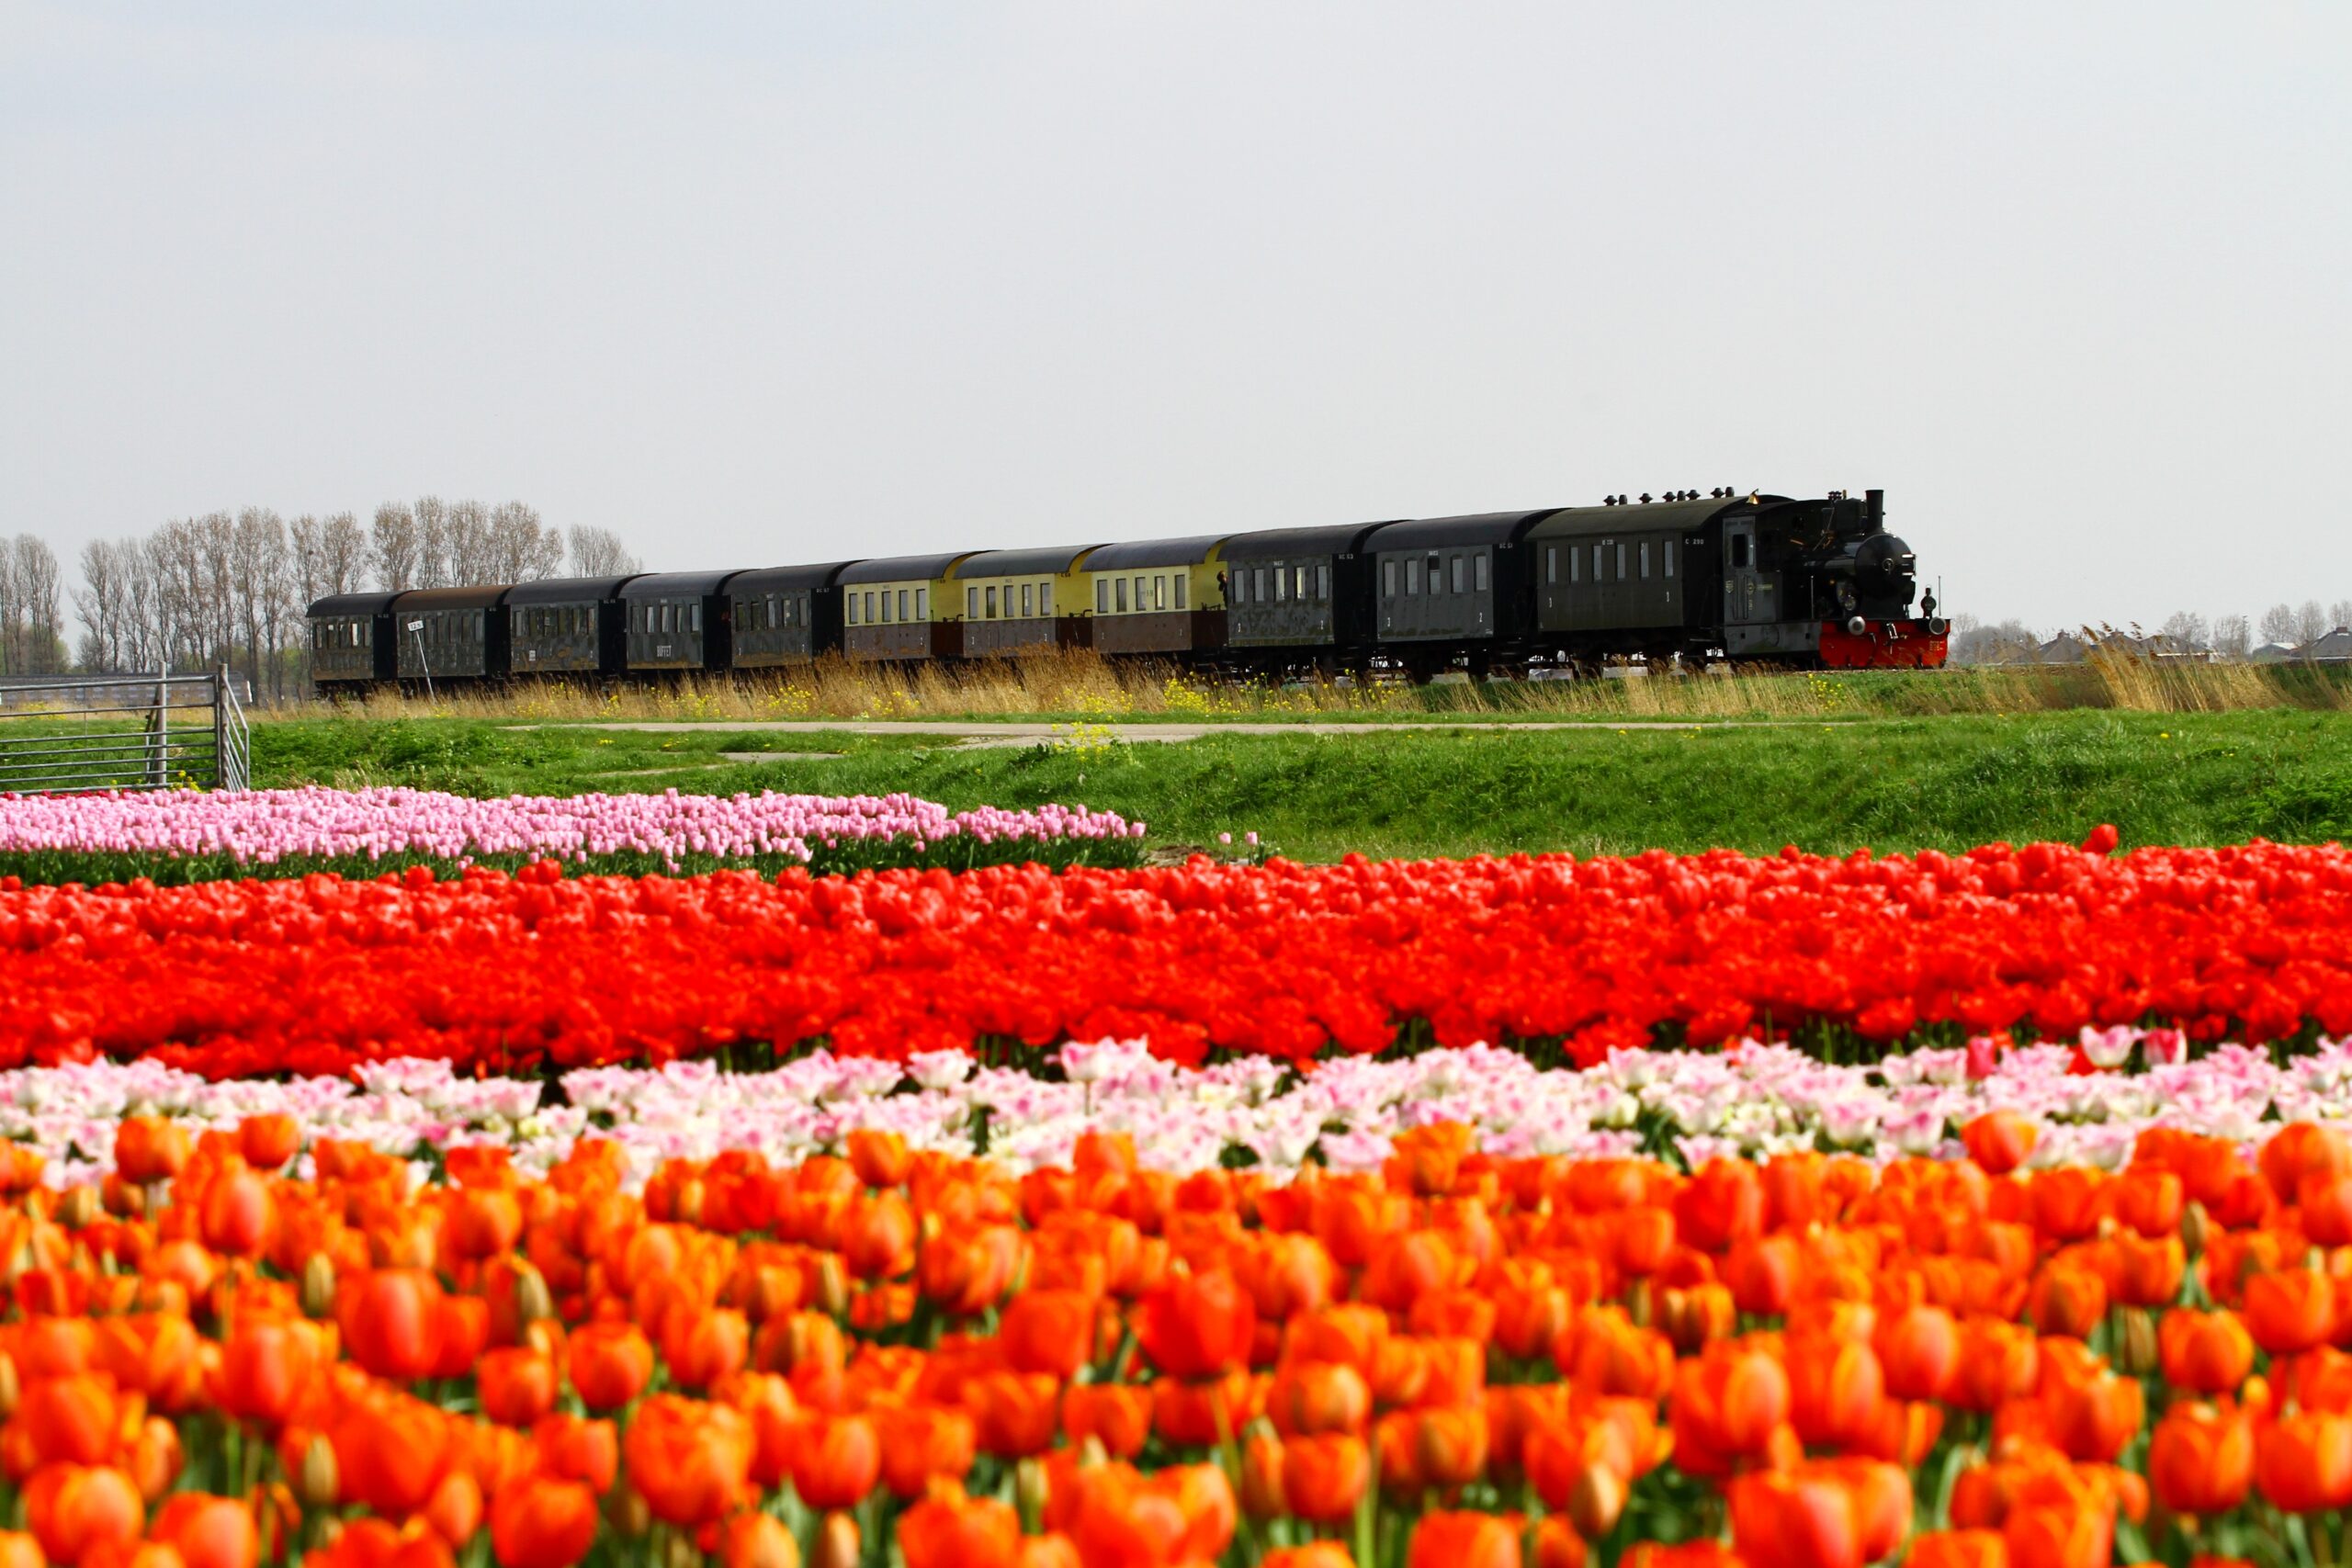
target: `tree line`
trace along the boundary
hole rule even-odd
[[[338,593],[529,581],[562,575],[616,575],[642,570],[616,533],[596,526],[551,527],[526,502],[486,503],[427,496],[412,502],[387,502],[364,525],[353,512],[285,518],[269,508],[253,507],[171,520],[141,536],[91,542],[78,558],[81,583],[69,592],[80,633],[69,650],[61,621],[59,562],[45,543],[28,535],[0,546],[0,673],[138,673],[228,669],[246,675],[256,700],[276,703],[307,694],[310,676],[306,608],[317,599]]]
[[[2189,610],[2173,614],[2144,640],[2165,652],[2243,661],[2263,649],[2266,659],[2280,649],[2290,655],[2311,646],[2339,627],[2352,627],[2352,599],[2339,599],[2328,604],[2312,598],[2297,604],[2277,603],[2256,617],[2230,614],[2211,618]],[[1987,663],[2031,661],[2051,639],[2014,619],[1986,624],[1965,615],[1954,618],[1951,650],[1954,663]]]

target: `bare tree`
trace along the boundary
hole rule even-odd
[[[1985,664],[2030,661],[2037,655],[2041,641],[2030,628],[2014,619],[1990,625],[1977,623],[1972,618],[1968,626],[1955,629],[1950,644],[1950,659],[1957,664]]]
[[[2166,640],[2172,651],[2188,652],[2201,650],[2209,646],[2210,629],[2205,616],[2194,612],[2177,612],[2167,618],[2158,629],[2158,637]]]
[[[544,527],[537,511],[520,501],[511,501],[499,506],[491,516],[492,566],[487,581],[515,583],[555,576],[563,570],[565,542],[560,531]]]
[[[423,573],[423,546],[418,521],[413,510],[404,503],[386,502],[377,508],[372,524],[370,546],[378,584],[383,592],[395,592],[426,585]]]
[[[2212,622],[2211,645],[2216,653],[2223,659],[2242,660],[2247,657],[2251,645],[2252,628],[2246,616],[2233,614],[2218,617]]]
[[[2298,641],[2296,615],[2293,607],[2281,602],[2264,611],[2258,623],[2257,633],[2265,644],[2290,647]]]
[[[412,511],[415,516],[418,546],[418,573],[413,586],[423,588],[445,586],[452,584],[448,508],[437,496],[426,495],[413,503]]]
[[[2352,627],[2352,599],[2336,601],[2329,606],[2327,616],[2332,629],[2338,627]]]
[[[462,500],[447,505],[444,524],[447,584],[456,585],[485,584],[505,581],[494,575],[492,532],[489,510],[477,501]]]
[[[368,539],[353,513],[344,511],[326,517],[319,527],[315,584],[320,596],[357,592],[365,587],[369,574]]]
[[[2325,610],[2317,600],[2308,600],[2297,607],[2295,618],[2298,645],[2307,644],[2324,635],[2330,628]]]
[[[643,570],[641,561],[627,549],[619,536],[613,531],[597,526],[575,525],[569,532],[572,575],[587,577],[614,576],[637,573]]]
[[[45,542],[28,533],[0,546],[0,671],[21,674],[55,673],[63,667],[66,650],[61,637],[61,574],[56,558]]]

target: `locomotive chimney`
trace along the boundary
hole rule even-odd
[[[1863,513],[1866,531],[1872,534],[1883,531],[1884,512],[1883,491],[1873,489],[1865,491]]]

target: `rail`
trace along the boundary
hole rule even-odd
[[[197,787],[234,791],[251,788],[251,734],[238,690],[241,681],[224,670],[209,673],[71,677],[0,680],[0,794],[28,795]]]

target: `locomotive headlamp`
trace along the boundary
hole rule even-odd
[[[1865,634],[1868,628],[1868,624],[1860,615],[1854,615],[1846,624],[1846,628],[1849,635],[1860,637]]]

